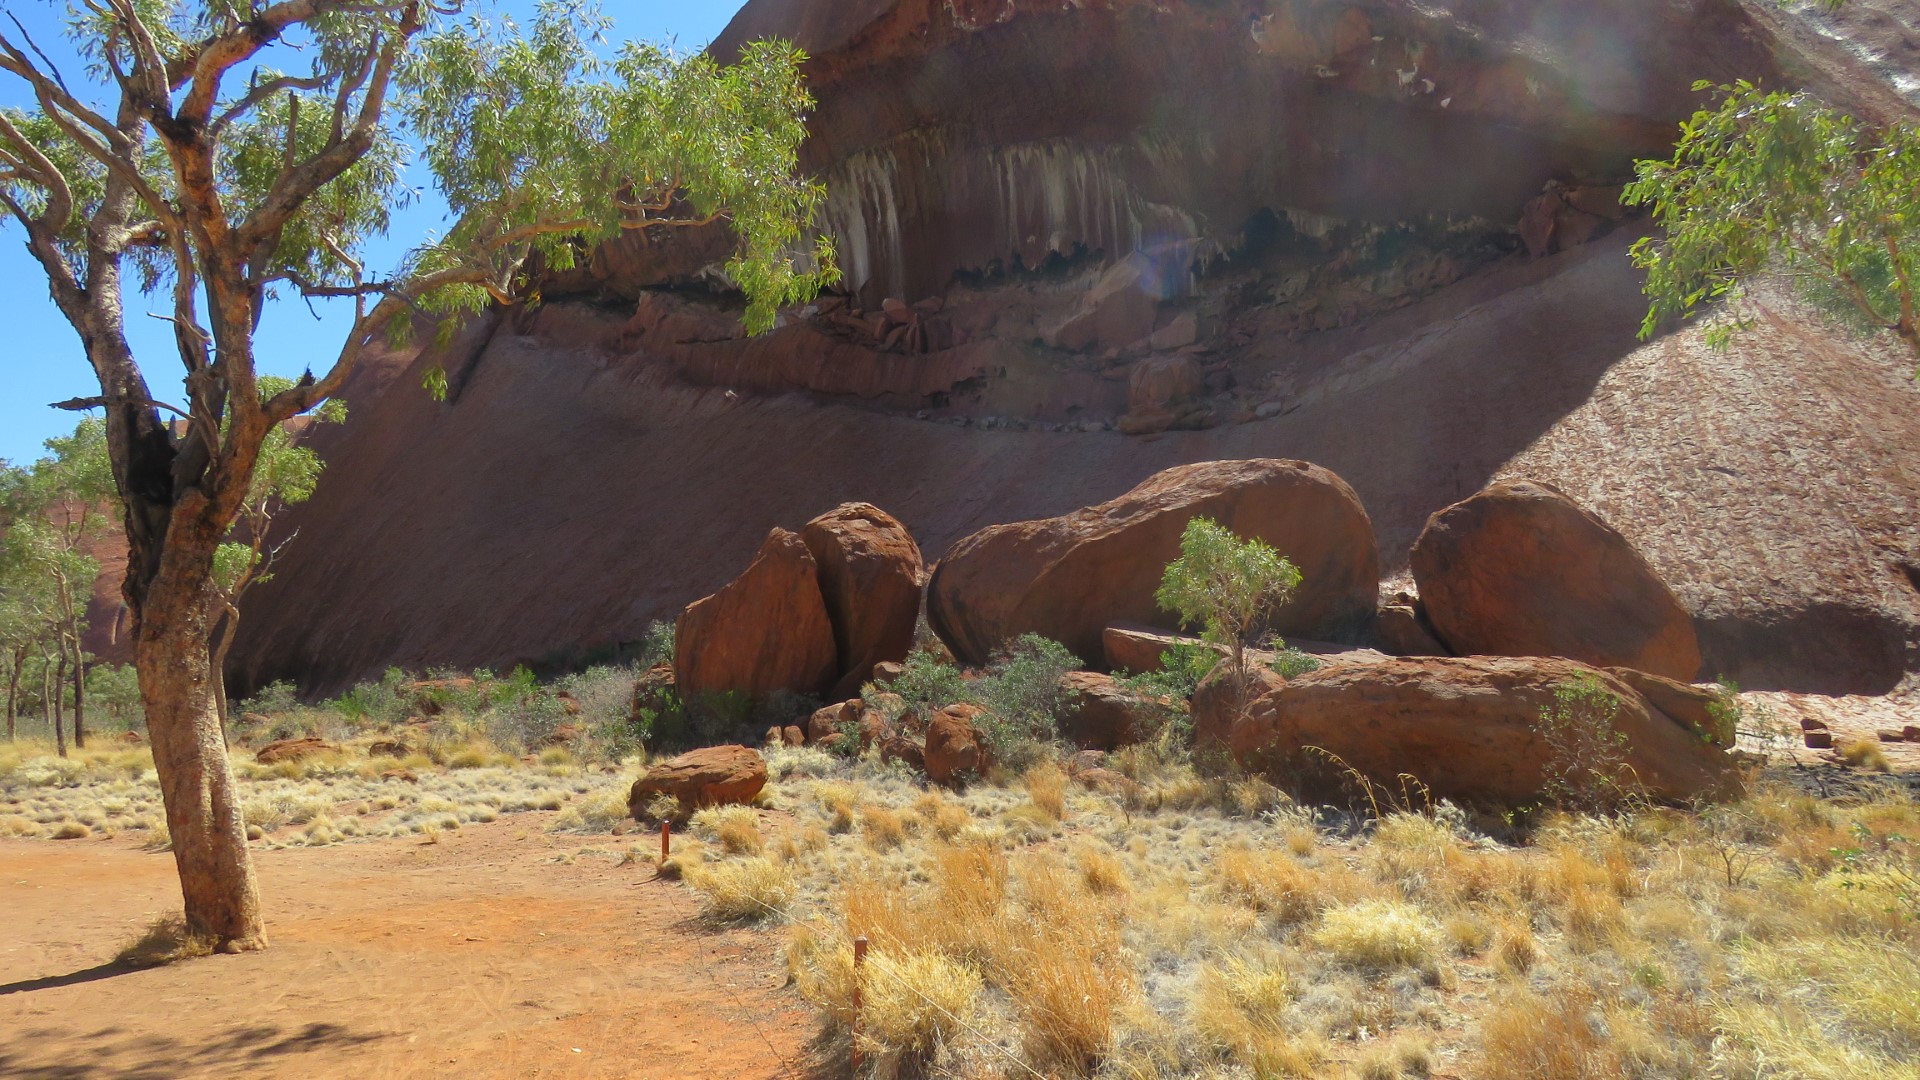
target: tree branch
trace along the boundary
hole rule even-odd
[[[65,411],[86,411],[97,408],[105,408],[115,403],[104,395],[87,398],[75,398],[60,402],[50,403],[49,407]],[[126,403],[166,410],[188,420],[192,419],[189,413],[168,403],[150,399],[129,399]]]
[[[210,123],[209,134],[216,139],[229,125],[273,96],[283,91],[322,89],[331,80],[326,76],[299,77],[281,76],[254,85],[245,96],[225,110]]]

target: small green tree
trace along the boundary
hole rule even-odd
[[[1544,770],[1544,795],[1556,804],[1580,810],[1614,812],[1638,793],[1626,760],[1629,738],[1615,724],[1622,703],[1596,675],[1583,674],[1568,679],[1555,688],[1554,701],[1541,709],[1536,729],[1547,745],[1548,755]]]
[[[229,710],[224,680],[225,662],[234,641],[241,616],[239,600],[253,586],[272,579],[271,566],[294,536],[276,539],[273,535],[274,520],[287,507],[304,503],[313,495],[325,464],[312,449],[300,443],[293,428],[289,425],[274,428],[264,439],[253,481],[231,528],[237,538],[221,544],[215,553],[213,591],[222,614],[211,651],[214,696],[222,732],[229,731]],[[334,398],[324,403],[308,415],[308,424],[345,422],[347,409],[345,402]],[[259,379],[260,394],[268,400],[293,387],[293,380],[265,375]]]
[[[1690,317],[1711,302],[1738,298],[1747,280],[1768,271],[1784,273],[1819,307],[1854,328],[1894,331],[1920,361],[1920,329],[1915,282],[1920,276],[1920,129],[1910,125],[1872,126],[1831,108],[1806,93],[1767,92],[1745,81],[1718,87],[1719,104],[1684,121],[1672,159],[1638,161],[1638,179],[1626,188],[1623,203],[1649,206],[1665,234],[1642,238],[1632,249],[1633,262],[1648,273],[1646,292],[1652,301],[1641,332],[1647,338],[1669,317]],[[1710,328],[1709,341],[1722,345],[1746,323],[1736,317]]]
[[[1257,538],[1243,540],[1210,518],[1196,517],[1188,523],[1182,535],[1180,556],[1167,566],[1155,598],[1162,608],[1178,616],[1185,627],[1200,626],[1204,641],[1226,648],[1233,675],[1243,684],[1247,675],[1245,652],[1247,642],[1274,610],[1289,601],[1302,580],[1299,570],[1272,546]]]

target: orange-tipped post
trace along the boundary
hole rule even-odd
[[[868,939],[863,935],[855,938],[853,943],[854,953],[853,1012],[852,1033],[852,1064],[857,1071],[864,1063],[864,1055],[860,1038],[860,1016],[863,1004],[863,971],[868,949]]]

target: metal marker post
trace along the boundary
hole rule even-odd
[[[852,1064],[856,1072],[864,1063],[864,1054],[860,1039],[860,1016],[863,1004],[863,972],[868,946],[868,939],[864,935],[854,938],[854,973],[853,996],[852,1047]]]

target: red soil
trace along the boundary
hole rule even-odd
[[[583,839],[542,833],[543,814],[445,832],[437,845],[411,839],[256,854],[274,945],[262,954],[202,959],[140,971],[111,967],[111,957],[154,918],[179,906],[172,859],[140,850],[132,838],[64,842],[0,840],[0,904],[10,931],[0,951],[0,1076],[30,1080],[102,1075],[149,1078],[203,1076],[501,1077],[768,1078],[802,1075],[811,1015],[787,988],[777,933],[743,929],[714,931],[695,921],[695,901],[678,885],[654,879],[650,862],[621,866],[608,854],[559,859],[582,848]]]

